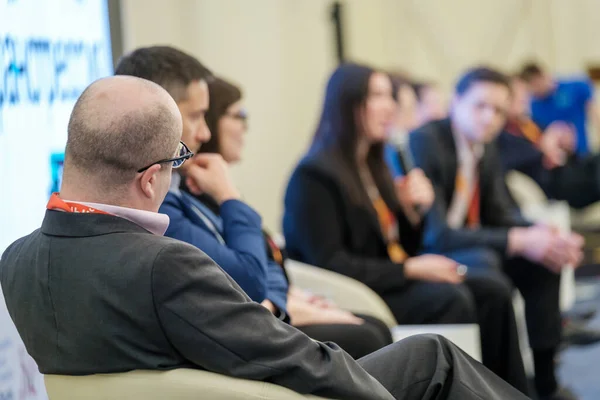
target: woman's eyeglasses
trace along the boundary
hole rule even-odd
[[[243,122],[247,122],[248,118],[248,115],[245,109],[235,113],[228,113],[230,112],[225,113],[225,115],[231,118],[236,119]]]
[[[182,166],[187,159],[193,157],[194,153],[190,151],[188,147],[186,146],[184,142],[180,141],[177,152],[178,156],[173,158],[160,160],[152,163],[145,167],[138,170],[137,172],[139,173],[143,172],[152,166],[157,164],[172,163],[172,168],[178,168]]]

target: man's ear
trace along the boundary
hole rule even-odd
[[[161,171],[162,167],[160,164],[155,164],[146,170],[141,174],[140,181],[140,187],[143,193],[149,198],[155,198],[156,194],[156,187],[158,179],[158,175]]]

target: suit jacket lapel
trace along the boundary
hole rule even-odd
[[[213,213],[209,208],[189,194],[182,191],[182,200],[186,206],[187,210],[187,214],[191,214],[190,218],[196,223],[199,223],[206,226],[216,235],[220,236],[223,232],[223,222],[221,218]]]
[[[443,154],[439,155],[444,160],[441,170],[445,191],[445,197],[446,205],[450,203],[455,190],[456,177],[458,169],[458,156],[450,121],[449,119],[445,121],[443,128],[439,132],[439,139],[443,149],[442,150]]]

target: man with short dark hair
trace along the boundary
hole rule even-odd
[[[210,133],[205,120],[205,114],[208,109],[209,99],[207,81],[212,79],[212,72],[193,57],[177,49],[167,46],[153,46],[138,49],[122,57],[119,61],[115,71],[115,75],[128,75],[149,80],[161,86],[170,94],[177,104],[182,115],[184,124],[183,129],[182,140],[192,151],[197,151],[201,144],[207,142],[210,138]]]
[[[421,167],[434,185],[436,201],[426,218],[425,251],[443,253],[468,266],[470,276],[484,274],[505,281],[508,277],[525,298],[529,339],[533,352],[536,375],[535,380],[536,388],[542,399],[562,400],[575,398],[569,393],[557,386],[554,369],[554,357],[561,338],[559,299],[560,270],[566,265],[577,266],[581,262],[583,239],[578,235],[558,232],[550,227],[532,225],[522,218],[519,211],[509,197],[494,141],[504,126],[510,102],[509,80],[502,74],[492,69],[480,67],[469,70],[458,80],[449,119],[432,122],[410,134],[410,143],[416,164]]]
[[[446,340],[433,335],[408,338],[356,362],[334,344],[316,342],[271,314],[266,308],[252,301],[229,276],[198,248],[163,236],[168,224],[168,217],[156,213],[169,188],[173,168],[178,168],[192,155],[180,141],[183,128],[177,104],[161,86],[135,77],[117,76],[96,81],[86,89],[74,107],[69,125],[64,177],[60,193],[52,196],[41,228],[12,244],[0,258],[0,278],[8,310],[28,350],[43,373],[73,375],[121,372],[138,369],[161,370],[190,367],[237,377],[271,382],[300,392],[341,399],[521,399],[525,397]],[[115,188],[103,175],[107,173],[119,181]]]
[[[529,63],[524,65],[519,75],[526,84],[532,97],[531,106],[532,119],[543,131],[553,123],[559,121],[571,125],[576,134],[576,153],[581,156],[590,152],[586,125],[591,118],[596,129],[600,129],[600,117],[593,98],[594,89],[592,83],[585,79],[555,79],[546,71],[536,63]]]

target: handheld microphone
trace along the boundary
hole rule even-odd
[[[415,168],[415,164],[414,159],[410,150],[409,141],[409,132],[397,132],[390,136],[390,143],[396,151],[396,155],[401,169],[404,176],[408,176],[408,174],[411,170]],[[415,212],[422,216],[425,213],[421,205],[417,204],[414,208]]]
[[[410,151],[409,144],[409,132],[397,132],[391,136],[390,143],[396,151],[400,167],[404,176],[407,176],[408,174],[415,166],[414,160]]]

